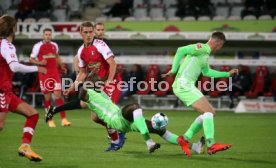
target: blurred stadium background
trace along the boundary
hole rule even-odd
[[[238,116],[232,114],[232,112],[268,113],[276,113],[276,31],[275,0],[125,0],[120,1],[98,0],[0,0],[0,13],[18,17],[18,32],[14,42],[19,58],[22,62],[28,62],[33,45],[41,39],[43,28],[52,28],[54,41],[58,43],[61,55],[70,73],[62,78],[74,78],[72,60],[82,42],[79,32],[79,24],[83,21],[103,22],[105,25],[106,37],[110,42],[110,46],[116,56],[116,60],[121,70],[122,77],[126,80],[132,69],[133,64],[138,64],[143,73],[142,81],[147,81],[152,78],[159,82],[164,80],[171,84],[171,79],[161,79],[160,75],[168,70],[178,47],[198,42],[206,42],[213,31],[222,31],[226,33],[227,42],[220,52],[210,56],[209,62],[216,70],[226,70],[233,68],[240,67],[246,79],[243,83],[247,83],[243,91],[234,93],[202,90],[210,101],[218,111],[228,111],[221,114],[231,121],[240,120]],[[233,161],[243,167],[254,167],[254,161],[262,167],[276,166],[272,158],[275,154],[275,141],[273,146],[273,137],[263,142],[259,136],[276,135],[269,128],[275,128],[274,120],[268,120],[275,118],[275,114],[262,114],[259,118],[251,114],[244,114],[240,123],[231,125],[237,129],[244,126],[253,134],[242,133],[247,136],[252,136],[252,147],[266,144],[267,150],[262,160],[256,155],[262,155],[262,147],[255,149],[261,153],[245,153],[251,156],[245,159],[241,153],[231,153],[217,157],[230,166],[234,166],[229,160]],[[172,111],[172,120],[179,120],[175,111],[187,109],[173,94],[170,88],[164,91],[157,91],[147,90],[143,92],[132,92],[121,98],[120,106],[137,100],[142,106],[150,111],[157,110],[163,110]],[[43,107],[43,96],[40,92],[38,80],[36,74],[16,74],[14,81],[14,91],[37,108]],[[241,141],[251,141],[250,137],[238,139],[234,139],[235,133],[229,122],[228,129],[219,129],[218,132],[227,132],[232,135],[220,139],[225,140],[229,139],[237,143]],[[40,144],[39,139],[43,139],[42,134],[48,136],[45,125],[34,144]],[[259,122],[257,132],[253,128],[255,123],[245,125],[249,118],[255,118],[254,123]],[[11,131],[1,135],[0,142],[12,138]],[[10,125],[17,123],[17,117],[13,116],[7,123],[8,130]],[[153,159],[154,163],[167,158],[164,152],[157,160]],[[177,129],[181,125],[174,125],[170,127],[179,134],[183,133]],[[67,114],[76,117],[73,127],[77,126],[80,119],[74,114]],[[129,154],[133,157],[137,157],[140,153],[130,153],[128,148],[125,154]],[[201,76],[199,81],[204,82],[212,80]],[[246,152],[248,148],[243,148],[243,144],[238,144],[242,152]],[[80,114],[83,120],[89,120],[87,115]],[[221,81],[230,82],[226,79],[216,79],[215,83]],[[245,160],[229,156],[232,155],[240,156]],[[78,162],[70,167],[76,167],[82,163]],[[190,124],[191,120],[184,124],[185,128]],[[149,158],[146,166],[152,166]],[[223,123],[223,119],[218,119],[218,123]],[[264,134],[260,135],[257,133],[258,129]],[[171,150],[169,159],[173,159]],[[3,162],[0,156],[0,168]],[[208,162],[205,161],[201,162],[201,166]],[[231,94],[234,98],[232,102],[230,98]],[[120,155],[119,160],[126,156]],[[15,164],[5,164],[11,167]],[[197,157],[197,161],[204,157]],[[73,131],[77,133],[82,129]],[[1,147],[0,154],[4,152]],[[245,164],[252,162],[251,166]],[[62,134],[62,130],[56,130]],[[63,152],[67,152],[64,146]],[[65,167],[62,163],[61,167]]]

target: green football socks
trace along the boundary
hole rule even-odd
[[[178,135],[174,134],[167,130],[162,136],[163,139],[172,144],[178,145],[177,139],[178,137]]]
[[[205,112],[203,115],[203,126],[205,137],[207,141],[207,145],[208,147],[212,146],[215,142],[214,135],[214,126],[213,113],[209,112]]]
[[[200,117],[199,115],[191,125],[189,129],[188,129],[184,135],[184,139],[188,141],[197,133],[202,129],[203,125],[203,115],[200,115]]]
[[[133,111],[134,124],[139,130],[139,131],[142,135],[145,141],[149,140],[150,138],[148,129],[146,124],[145,119],[143,116],[142,111],[142,109],[137,109]]]

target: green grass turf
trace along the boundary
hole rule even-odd
[[[39,110],[41,115],[32,144],[33,150],[41,155],[45,159],[37,164],[17,155],[17,149],[21,143],[22,129],[25,119],[21,116],[9,113],[4,131],[0,132],[0,168],[25,168],[34,167],[57,168],[72,168],[93,167],[100,168],[104,167],[119,168],[139,168],[168,167],[173,168],[180,167],[193,168],[210,167],[214,168],[218,167],[222,168],[233,167],[251,168],[256,167],[261,168],[276,167],[276,136],[275,132],[276,126],[276,114],[235,114],[228,112],[218,112],[215,118],[216,138],[219,142],[226,143],[230,143],[234,146],[228,151],[221,152],[211,156],[207,154],[198,155],[193,154],[191,158],[186,158],[182,153],[178,146],[169,144],[157,136],[153,136],[154,141],[161,143],[161,148],[152,154],[148,153],[142,137],[137,133],[128,133],[126,143],[120,151],[109,153],[103,152],[108,145],[105,128],[90,121],[90,113],[86,110],[72,111],[67,113],[69,119],[74,124],[68,128],[61,128],[60,123],[59,116],[55,117],[57,128],[48,128],[42,119],[43,110]],[[169,118],[169,124],[168,129],[178,134],[182,134],[188,127],[198,114],[195,112],[171,111],[166,113]],[[145,115],[148,119],[155,113],[146,110]],[[197,140],[203,133],[201,132],[192,140]]]

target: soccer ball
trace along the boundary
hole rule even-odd
[[[166,127],[168,124],[168,117],[163,113],[156,113],[151,119],[152,127],[157,130],[161,130],[166,129]]]

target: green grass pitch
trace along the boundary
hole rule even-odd
[[[215,135],[217,141],[223,143],[229,143],[233,145],[231,149],[211,156],[205,153],[200,155],[193,154],[191,158],[186,158],[181,152],[180,147],[173,145],[167,143],[156,135],[152,136],[155,141],[161,143],[161,148],[152,154],[148,153],[144,142],[139,133],[128,133],[125,145],[120,151],[108,153],[104,152],[108,145],[105,128],[90,121],[90,112],[87,110],[79,110],[67,112],[68,118],[72,122],[72,126],[67,128],[60,127],[60,117],[56,115],[55,120],[58,128],[48,128],[43,119],[43,110],[40,108],[40,119],[32,143],[32,149],[44,158],[43,162],[35,163],[30,161],[17,155],[17,149],[21,143],[22,129],[25,119],[21,116],[9,113],[4,130],[0,134],[0,168],[27,168],[31,167],[52,168],[81,168],[86,167],[105,168],[143,168],[166,167],[175,168],[179,167],[194,168],[208,167],[217,168],[230,168],[234,167],[251,168],[262,168],[276,167],[276,114],[236,114],[229,112],[217,112],[215,119],[215,126],[216,130]],[[168,129],[174,133],[181,134],[185,131],[198,114],[195,112],[173,111],[163,111],[169,116],[169,124]],[[146,118],[149,118],[156,112],[150,111],[145,111]],[[196,141],[204,132],[200,132],[193,140]]]

